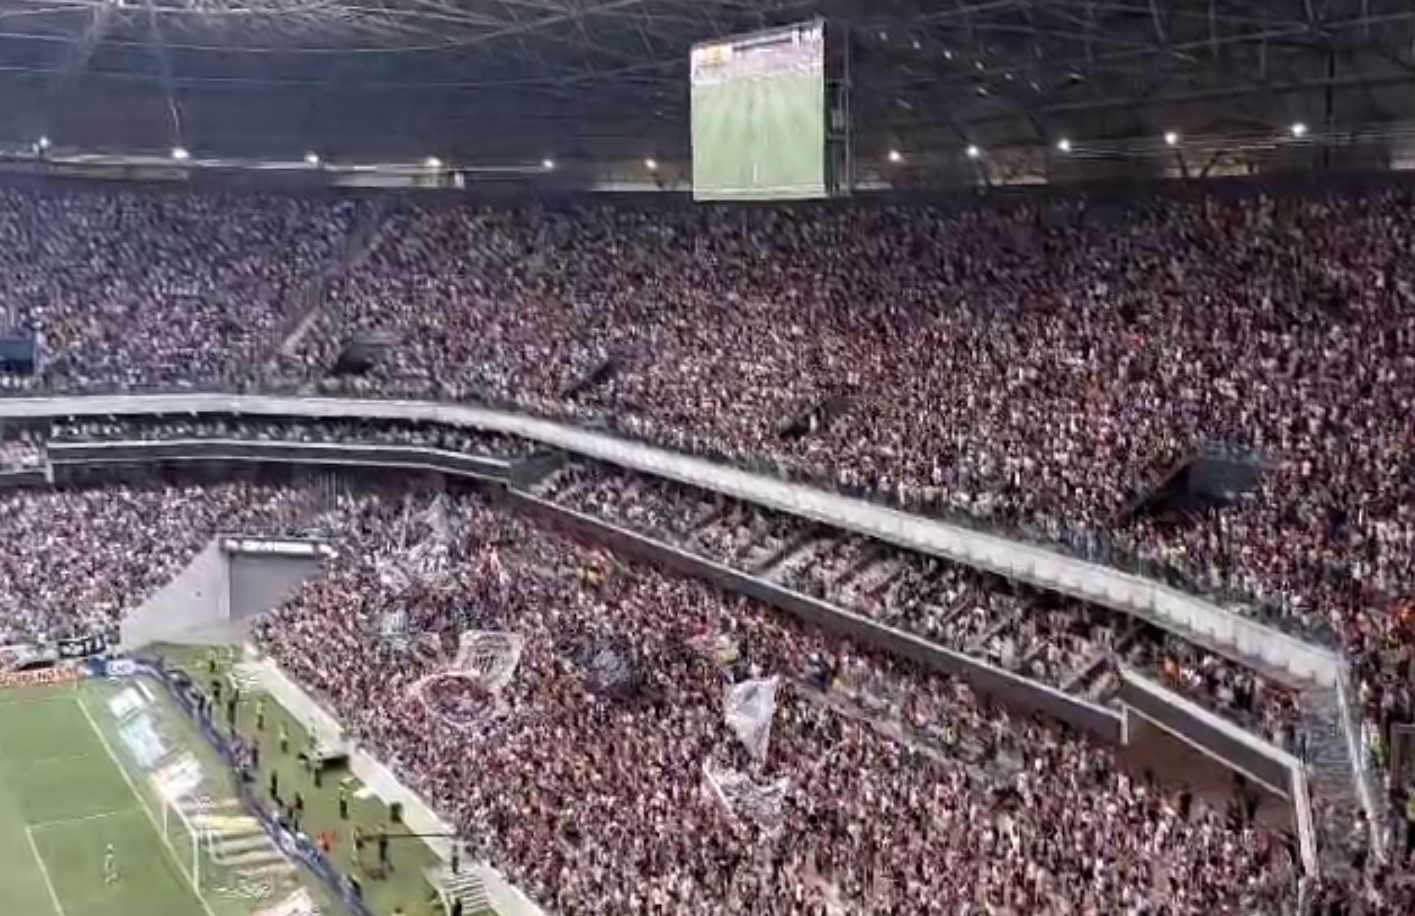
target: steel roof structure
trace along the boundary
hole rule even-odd
[[[173,144],[234,155],[297,157],[310,148],[334,155],[447,155],[486,163],[568,159],[681,157],[687,147],[687,50],[700,40],[822,16],[840,48],[848,47],[857,148],[862,157],[888,149],[919,150],[1074,145],[1078,153],[1160,142],[1163,132],[1266,138],[1300,121],[1316,139],[1375,134],[1397,136],[1415,95],[1415,3],[1410,0],[90,0],[0,0],[0,111],[11,143],[52,136],[56,145],[89,150],[162,150]]]

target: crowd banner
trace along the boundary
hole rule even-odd
[[[63,663],[105,654],[109,648],[107,637],[101,633],[91,633],[86,635],[61,638],[44,643],[20,644],[0,647],[0,675],[10,675],[59,666]]]

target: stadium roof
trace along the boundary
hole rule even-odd
[[[1161,144],[1163,131],[1262,138],[1301,122],[1314,138],[1368,131],[1394,133],[1415,95],[1415,5],[1408,0],[642,0],[0,0],[0,111],[12,143],[52,136],[56,145],[89,150],[162,150],[174,145],[232,155],[298,157],[310,148],[331,156],[440,155],[484,163],[681,156],[687,145],[687,50],[696,41],[821,16],[849,40],[854,117],[861,157],[892,148],[912,151],[1068,143],[1095,151],[1127,144]]]

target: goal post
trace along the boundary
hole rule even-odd
[[[164,839],[174,854],[173,859],[181,868],[189,883],[199,895],[203,890],[207,870],[203,865],[204,836],[201,830],[177,801],[164,793],[159,793],[161,804],[160,824]]]

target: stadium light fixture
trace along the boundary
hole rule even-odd
[[[656,159],[649,157],[644,160],[645,167],[650,171],[656,171],[658,167],[658,163]]]
[[[977,145],[969,144],[965,151],[969,159],[978,159],[981,155],[981,150]]]
[[[903,162],[903,154],[897,149],[892,149],[888,151],[887,158],[890,163],[897,164]]]
[[[547,157],[541,161],[541,166],[544,170],[549,171],[553,170],[556,166],[554,159]]]
[[[50,148],[51,142],[47,136],[40,136],[36,143],[37,148],[41,150],[46,150]]]
[[[1173,130],[1165,132],[1164,137],[1164,142],[1169,146],[1175,146],[1179,141],[1179,134]]]
[[[1299,121],[1292,124],[1289,130],[1292,137],[1299,138],[1306,136],[1308,129],[1305,123]]]
[[[190,157],[188,150],[181,146],[174,146],[171,150],[171,158],[177,161],[187,161]]]
[[[434,169],[438,169],[442,168],[443,164],[442,160],[435,156],[429,156],[424,161],[425,168]]]
[[[1067,138],[1063,137],[1058,140],[1056,146],[1059,151],[1065,153],[1070,152],[1072,148],[1072,142]]]
[[[315,151],[305,153],[304,160],[306,164],[312,167],[318,167],[321,163],[321,158]]]

